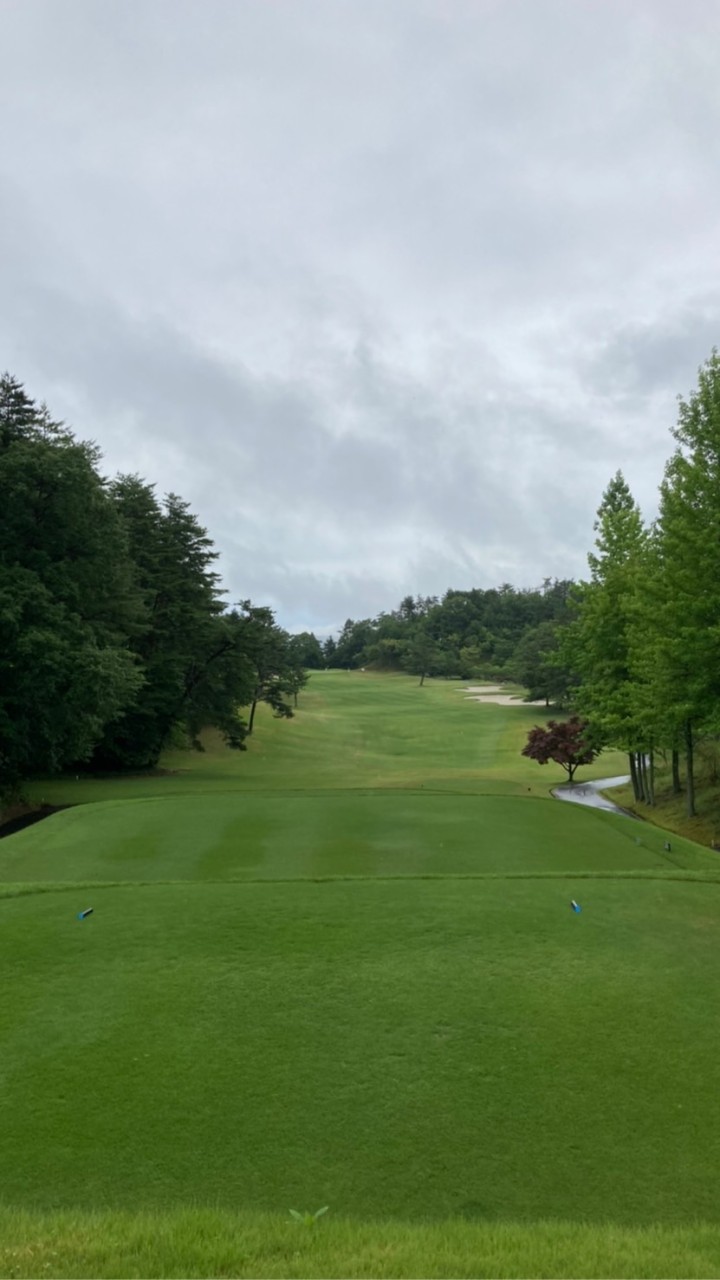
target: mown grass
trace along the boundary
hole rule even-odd
[[[0,1214],[0,1275],[77,1275],[711,1275],[719,1269],[716,1182],[720,1156],[716,1063],[720,986],[720,866],[715,855],[679,838],[667,854],[663,831],[547,798],[556,778],[518,755],[537,709],[478,706],[443,681],[420,690],[412,681],[330,674],[316,678],[296,720],[285,726],[265,717],[250,752],[237,756],[211,740],[206,755],[172,758],[176,774],[118,782],[59,780],[55,797],[83,802],[0,842],[0,956],[5,986],[0,1008],[4,1214]],[[326,1204],[332,1212],[311,1230],[276,1215]],[[595,775],[617,771],[617,761],[601,761]]]
[[[526,797],[379,790],[327,793],[274,792],[272,796],[221,794],[100,803],[65,810],[19,833],[0,845],[0,874],[5,881],[36,880],[50,882],[96,881],[239,880],[304,878],[424,876],[602,871],[672,867],[697,870],[720,869],[717,857],[688,841],[675,842],[672,858],[665,855],[663,834],[651,828],[640,829],[614,817],[597,816],[589,825],[587,812],[577,806]]]
[[[128,778],[64,778],[38,781],[29,788],[33,800],[57,804],[236,791],[256,793],[271,790],[309,790],[417,787],[491,793],[547,795],[550,787],[565,781],[563,771],[555,766],[541,767],[519,755],[528,730],[534,723],[544,723],[553,712],[522,705],[509,708],[467,701],[460,682],[429,681],[420,689],[415,678],[334,671],[313,673],[293,721],[276,721],[264,706],[259,709],[258,726],[243,754],[226,749],[216,733],[204,736],[205,753],[169,751],[161,762],[164,772]],[[594,778],[626,772],[626,759],[621,753],[607,752],[579,776]]]
[[[428,1223],[379,1220],[366,1222],[326,1217],[317,1228],[305,1229],[283,1215],[190,1208],[169,1212],[131,1214],[118,1211],[37,1213],[0,1209],[0,1240],[12,1242],[0,1245],[0,1275],[20,1279],[50,1275],[59,1278],[228,1277],[286,1278],[347,1276],[387,1278],[442,1277],[570,1277],[688,1278],[694,1280],[716,1277],[720,1272],[720,1227],[704,1222],[688,1227],[623,1228],[613,1224],[599,1226],[559,1221],[535,1223],[477,1223],[457,1219]]]
[[[714,1218],[717,1188],[706,1172],[717,1155],[716,1029],[720,1012],[720,960],[715,943],[720,916],[719,886],[654,879],[552,879],[421,880],[149,885],[93,889],[91,919],[75,920],[89,895],[47,892],[2,901],[2,960],[8,994],[2,1021],[4,1196],[11,1203],[43,1207],[115,1205],[137,1209],[193,1202],[272,1209],[330,1203],[338,1213],[360,1217],[563,1218],[636,1224]],[[573,895],[583,903],[580,918],[567,907]]]

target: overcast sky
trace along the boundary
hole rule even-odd
[[[395,606],[403,595],[583,575],[598,501],[611,475],[621,467],[646,514],[652,517],[680,392],[687,394],[720,332],[720,4],[717,0],[79,0],[0,0],[0,362],[81,436],[99,442],[108,472],[133,471],[188,500],[217,543],[228,597],[272,604],[284,626],[321,632]]]

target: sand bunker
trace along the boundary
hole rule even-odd
[[[503,691],[502,686],[492,685],[482,685],[480,686],[468,686],[461,691],[466,695],[466,700],[471,700],[499,705],[547,706],[544,699],[527,702],[517,695],[511,695]]]

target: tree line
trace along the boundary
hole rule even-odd
[[[528,688],[530,697],[561,701],[567,694],[569,674],[565,671],[559,653],[559,631],[569,619],[572,581],[547,579],[540,588],[517,589],[508,583],[493,589],[448,590],[442,597],[406,596],[394,611],[383,612],[373,619],[347,620],[337,639],[329,638],[321,648],[324,666],[351,668],[362,667],[401,671],[417,675],[421,684],[427,676],[469,679],[514,680]]]
[[[572,707],[590,723],[601,741],[627,751],[635,799],[654,805],[658,756],[667,760],[674,792],[685,791],[687,816],[696,814],[695,767],[697,743],[716,741],[720,730],[720,357],[716,349],[699,370],[697,386],[687,398],[679,397],[678,422],[672,432],[676,447],[667,463],[660,489],[658,518],[647,526],[621,472],[610,481],[597,512],[595,549],[589,556],[590,577],[571,592],[572,618],[560,638],[561,659],[571,672]]]
[[[271,609],[246,600],[228,608],[213,565],[218,556],[208,535],[179,495],[156,496],[155,487],[134,474],[107,479],[99,472],[100,453],[94,445],[80,441],[42,405],[37,404],[14,377],[5,374],[0,381],[0,794],[10,796],[27,777],[69,768],[97,771],[146,770],[156,765],[162,750],[175,736],[199,746],[200,730],[214,725],[232,748],[242,748],[252,729],[257,702],[268,702],[277,716],[290,717],[306,675],[299,643],[277,624]]]

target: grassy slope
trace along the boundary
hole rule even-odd
[[[609,793],[616,802],[644,819],[665,830],[710,846],[713,841],[720,844],[720,789],[718,785],[718,762],[712,747],[709,743],[706,751],[698,750],[696,765],[696,816],[688,819],[684,789],[684,772],[682,778],[683,794],[673,794],[670,770],[661,763],[657,767],[656,786],[656,805],[651,807],[635,800],[630,785],[616,789]]]
[[[173,759],[174,776],[103,783],[53,783],[55,801],[88,801],[0,843],[0,875],[8,883],[0,939],[6,999],[0,1006],[4,1199],[41,1215],[0,1217],[0,1274],[111,1274],[635,1274],[715,1275],[720,1266],[717,1229],[692,1227],[698,1218],[714,1222],[720,1107],[714,1086],[720,969],[715,940],[720,914],[715,856],[677,840],[669,860],[661,832],[537,797],[554,779],[517,754],[534,710],[467,704],[454,686],[335,674],[315,678],[298,719],[284,726],[265,718],[250,752],[238,758],[213,743],[206,756]],[[319,1225],[316,1238],[258,1213],[324,1204],[351,1222]],[[244,1218],[213,1218],[218,1237],[201,1246],[209,1218],[162,1214],[164,1206],[201,1204],[245,1208]],[[95,1238],[89,1214],[103,1207],[161,1214],[127,1226],[134,1252],[115,1218]],[[665,1224],[656,1234],[534,1226],[546,1218],[589,1224]],[[80,925],[75,912],[92,903],[96,913]],[[437,1219],[414,1236],[408,1221]],[[584,903],[579,918],[566,908],[570,896]],[[613,773],[618,763],[601,760],[595,774]],[[657,1263],[677,1257],[683,1265],[668,1271]],[[398,1219],[371,1230],[361,1220]]]

